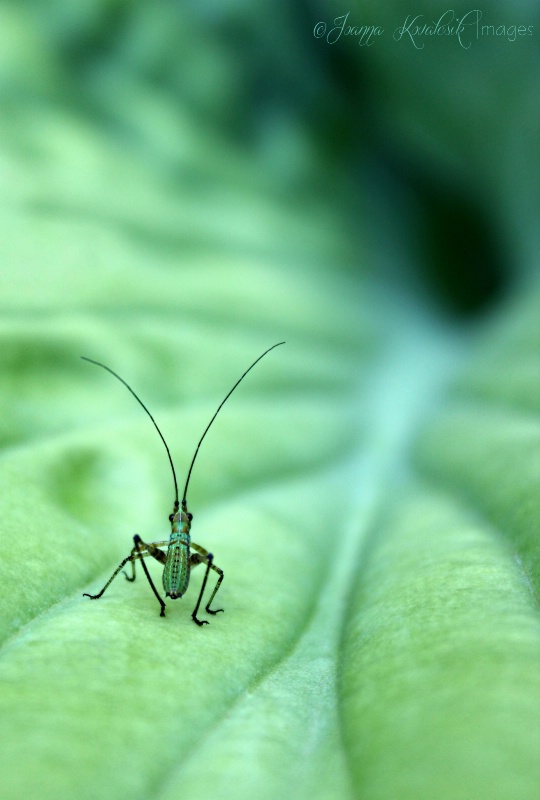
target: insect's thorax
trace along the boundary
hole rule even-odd
[[[188,588],[190,573],[190,520],[185,511],[179,510],[173,516],[171,533],[163,575],[163,585],[166,596],[175,599],[182,596]]]

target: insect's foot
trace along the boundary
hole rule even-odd
[[[83,596],[89,597],[91,599],[97,599],[102,595],[92,595],[87,593],[83,593]]]
[[[160,617],[165,617],[165,607],[162,607],[160,613]]]
[[[204,620],[200,620],[194,615],[192,615],[192,618],[195,623],[199,626],[202,626],[206,624],[209,624],[208,621]]]
[[[122,570],[122,573],[127,581],[132,582],[135,580],[135,576],[131,577],[129,577],[125,570]]]
[[[206,612],[210,614],[214,615],[220,612],[224,612],[224,609],[216,609],[214,610],[210,609],[207,605],[206,610]]]

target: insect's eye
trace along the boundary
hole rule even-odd
[[[174,518],[174,514],[170,514],[168,518],[171,523],[173,522]]]
[[[187,516],[189,521],[191,521],[193,519],[193,515],[189,512],[188,511]]]

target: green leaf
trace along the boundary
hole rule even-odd
[[[0,778],[3,800],[39,796],[41,800],[263,798],[405,800],[535,800],[540,782],[540,579],[538,286],[532,280],[486,322],[467,332],[434,314],[419,290],[412,298],[373,276],[357,237],[346,226],[341,184],[294,116],[282,140],[291,146],[254,158],[200,119],[186,99],[178,105],[152,87],[152,79],[175,60],[178,29],[195,59],[193,37],[138,6],[122,42],[90,63],[72,58],[104,23],[117,23],[128,4],[95,3],[78,12],[59,0],[44,37],[34,16],[3,10],[3,31],[20,38],[19,50],[0,64],[3,76],[13,71],[17,91],[0,90],[2,166],[10,180],[0,182],[0,452],[2,565],[0,587]],[[280,340],[287,341],[257,365],[223,408],[202,447],[189,485],[193,540],[212,551],[226,578],[217,598],[224,611],[200,629],[190,620],[203,575],[195,569],[187,596],[167,605],[165,619],[140,569],[133,585],[119,575],[98,602],[82,596],[99,590],[132,547],[135,532],[146,541],[167,540],[174,493],[166,454],[150,421],[122,385],[79,357],[97,358],[119,372],[150,407],[171,449],[181,486],[201,433],[228,390],[259,353]],[[193,71],[189,94],[225,117],[243,102],[234,65],[210,46],[215,71]],[[218,107],[214,102],[221,75],[228,88]],[[148,565],[160,590],[160,564]],[[83,108],[77,106],[79,86],[85,87]],[[333,186],[332,196],[313,187]]]
[[[329,347],[321,330],[340,311],[342,331],[349,297],[337,284],[302,312],[313,321],[312,341],[285,312],[278,330],[289,341],[259,364],[225,408],[205,442],[192,480],[193,538],[212,550],[226,575],[219,601],[226,611],[201,630],[189,618],[201,578],[195,572],[189,595],[177,603],[168,602],[165,620],[142,574],[132,586],[119,577],[99,602],[88,602],[81,591],[95,592],[130,549],[135,530],[146,539],[166,538],[173,491],[166,456],[151,424],[126,391],[103,372],[77,359],[79,352],[106,359],[136,387],[160,422],[181,474],[206,422],[224,393],[269,339],[246,316],[244,336],[223,347],[228,314],[205,325],[187,321],[173,330],[142,307],[136,324],[96,310],[76,320],[47,321],[47,334],[10,322],[4,357],[25,351],[3,370],[7,413],[12,419],[2,460],[4,558],[1,675],[3,795],[10,798],[37,791],[41,797],[94,797],[104,790],[112,796],[265,797],[443,797],[533,798],[538,784],[540,621],[531,582],[538,581],[538,426],[505,387],[498,396],[489,369],[506,370],[528,350],[536,329],[532,316],[520,338],[511,324],[497,326],[475,361],[463,374],[444,409],[433,416],[433,406],[460,352],[434,328],[431,344],[419,318],[414,329],[395,325],[386,357],[359,334],[355,348],[347,335]],[[411,435],[420,422],[423,432],[416,447],[417,478],[405,477]],[[48,388],[52,404],[44,417],[31,402]],[[370,377],[351,407],[358,369]],[[212,282],[206,292],[217,302],[224,283]],[[518,304],[507,317],[528,319]],[[181,290],[191,295],[184,274]]]

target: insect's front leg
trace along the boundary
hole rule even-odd
[[[128,562],[131,562],[132,566],[133,577],[129,578],[126,574],[126,578],[132,582],[135,578],[134,558],[141,556],[135,556],[134,553],[135,547],[131,552],[131,554],[124,559],[119,565],[110,578],[99,593],[95,595],[92,595],[88,593],[83,593],[83,596],[87,596],[91,599],[99,599],[104,593],[113,580]]]
[[[192,614],[193,619],[197,624],[201,625],[206,622],[197,620],[197,614],[206,585],[210,569],[218,573],[218,579],[211,596],[205,608],[208,613],[215,615],[224,609],[218,609],[212,610],[210,606],[223,580],[224,575],[222,570],[213,563],[213,554],[209,552],[204,548],[192,542],[190,547],[197,552],[191,554],[190,561],[190,567],[196,566],[200,563],[206,563],[206,570],[199,596],[196,606]]]
[[[160,542],[156,542],[147,544],[143,542],[137,534],[134,538],[134,546],[130,554],[122,561],[99,593],[95,595],[87,593],[82,594],[92,599],[100,599],[114,579],[127,563],[130,562],[132,569],[132,577],[130,578],[124,573],[127,580],[131,581],[135,580],[135,560],[141,559],[143,567],[152,588],[161,605],[161,616],[165,616],[164,611],[165,605],[159,596],[152,581],[144,562],[144,558],[149,555],[155,558],[163,564],[167,556],[158,548],[166,545],[168,541]]]

